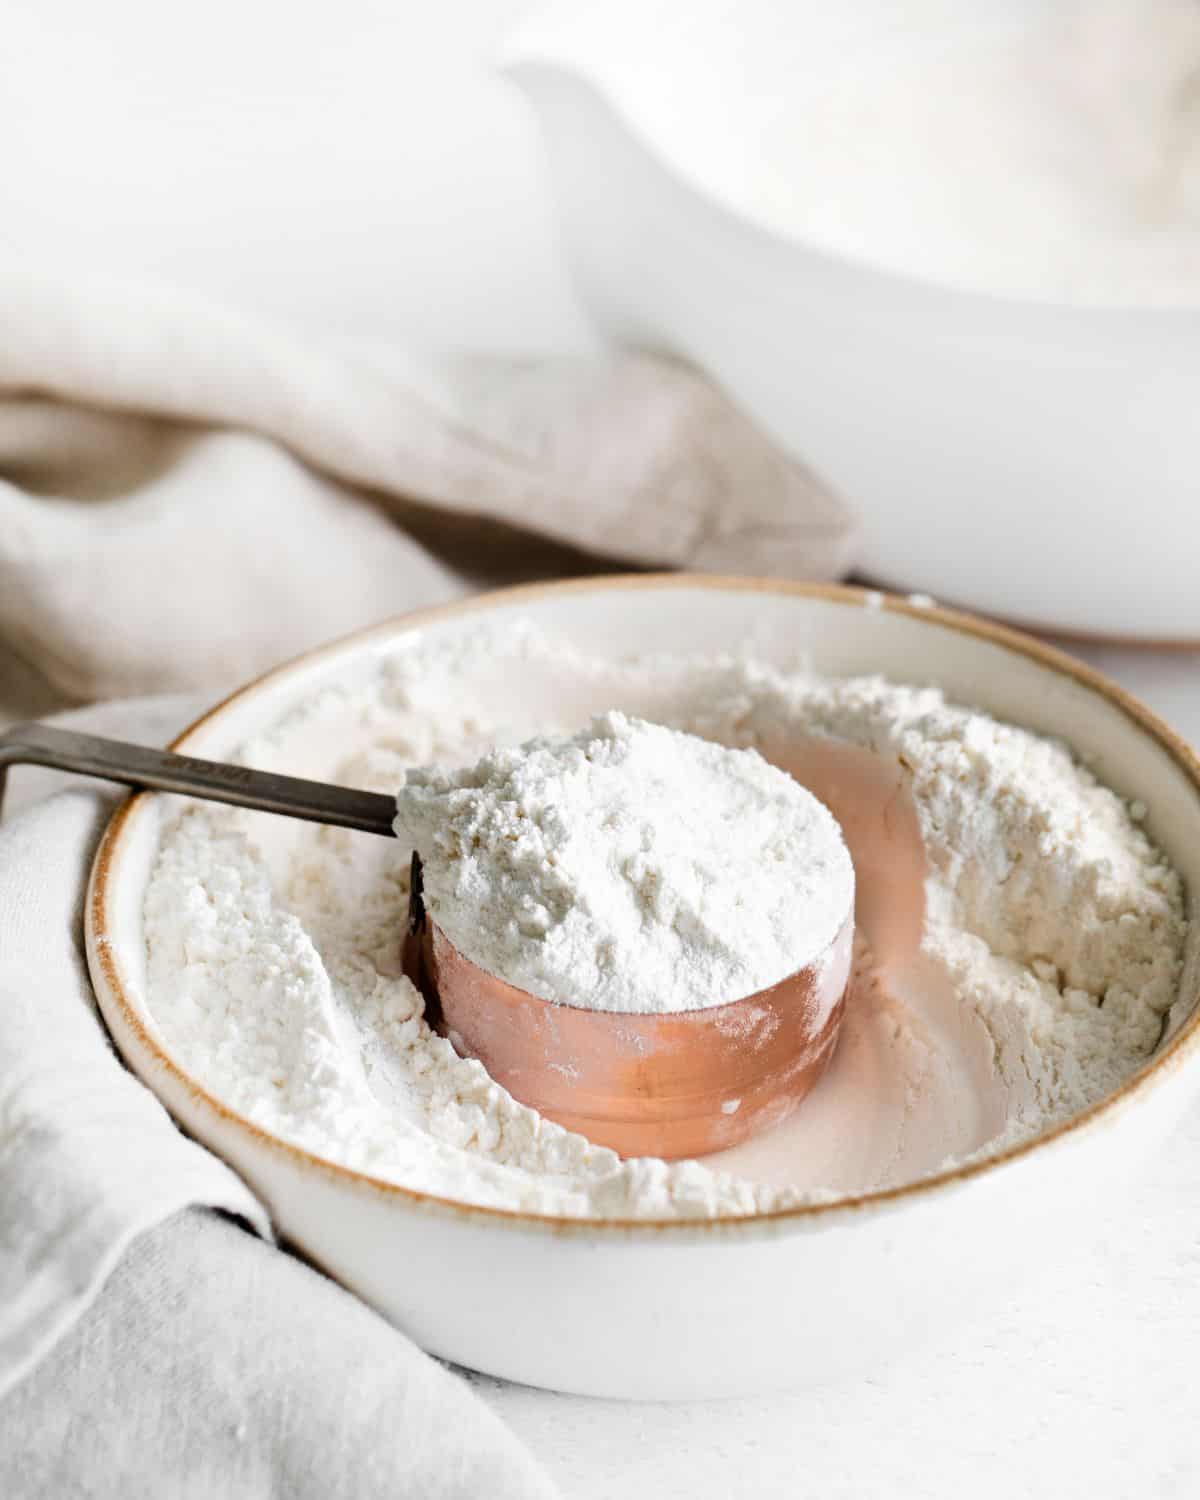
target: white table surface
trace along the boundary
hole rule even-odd
[[[1074,1259],[1049,1266],[1006,1305],[981,1308],[971,1324],[862,1382],[785,1397],[667,1405],[634,1404],[560,1396],[473,1376],[482,1394],[539,1454],[572,1500],[619,1496],[690,1500],[738,1496],[871,1500],[1052,1500],[1143,1500],[1200,1495],[1200,1425],[1193,1379],[1200,1360],[1200,1112],[1199,1107],[1134,1190],[1123,1195],[1106,1242],[1080,1246]],[[1194,742],[1200,744],[1200,657],[1091,647],[1080,653],[1127,686]]]

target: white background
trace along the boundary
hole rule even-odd
[[[557,257],[534,123],[515,87],[490,71],[490,58],[528,0],[327,0],[207,0],[203,6],[160,5],[153,0],[8,0],[0,33],[0,249],[41,261],[163,278],[352,336],[513,352],[584,347],[587,335]]]

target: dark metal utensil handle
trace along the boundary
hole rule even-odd
[[[34,764],[121,783],[137,789],[154,789],[389,836],[393,835],[394,801],[390,796],[326,784],[230,764],[200,759],[35,723],[25,723],[0,734],[0,799],[7,767],[14,764]]]

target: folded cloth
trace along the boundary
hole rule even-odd
[[[341,343],[206,302],[185,291],[77,277],[59,282],[0,261],[0,648],[65,701],[198,688],[221,689],[323,639],[404,609],[442,600],[480,583],[624,565],[827,578],[841,575],[851,562],[856,526],[848,508],[699,373],[676,362],[631,352],[594,359],[417,361],[384,344]]]
[[[121,1064],[108,1041],[92,995],[82,951],[81,910],[91,852],[117,793],[94,783],[73,782],[40,801],[53,773],[13,770],[0,840],[0,1495],[16,1500],[84,1495],[309,1496],[544,1497],[553,1491],[533,1460],[467,1386],[318,1272],[210,1211],[217,1208],[269,1236],[267,1212],[232,1171],[178,1131],[157,1101]],[[176,701],[106,706],[67,716],[81,727],[159,743],[192,716],[194,705]]]

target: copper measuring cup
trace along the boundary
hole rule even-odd
[[[786,1119],[821,1076],[836,1046],[851,968],[854,920],[850,911],[833,941],[811,964],[764,990],[720,1006],[666,1014],[628,1014],[592,1010],[541,999],[498,978],[462,954],[424,908],[420,857],[413,854],[409,922],[402,955],[404,971],[425,997],[427,1020],[463,1054],[478,1058],[498,1084],[551,1120],[625,1156],[691,1157],[725,1149]]]
[[[723,1149],[784,1120],[820,1077],[836,1045],[851,965],[854,913],[849,912],[836,938],[811,965],[765,990],[721,1006],[666,1015],[629,1015],[583,1009],[539,999],[493,976],[459,953],[424,910],[418,862],[415,857],[409,923],[403,946],[404,969],[426,998],[430,1021],[462,1051],[478,1058],[512,1095],[559,1123],[625,1155],[691,1156]],[[147,789],[177,793],[392,837],[395,806],[392,797],[167,752],[38,724],[22,724],[0,735],[0,799],[7,766],[28,762]]]

